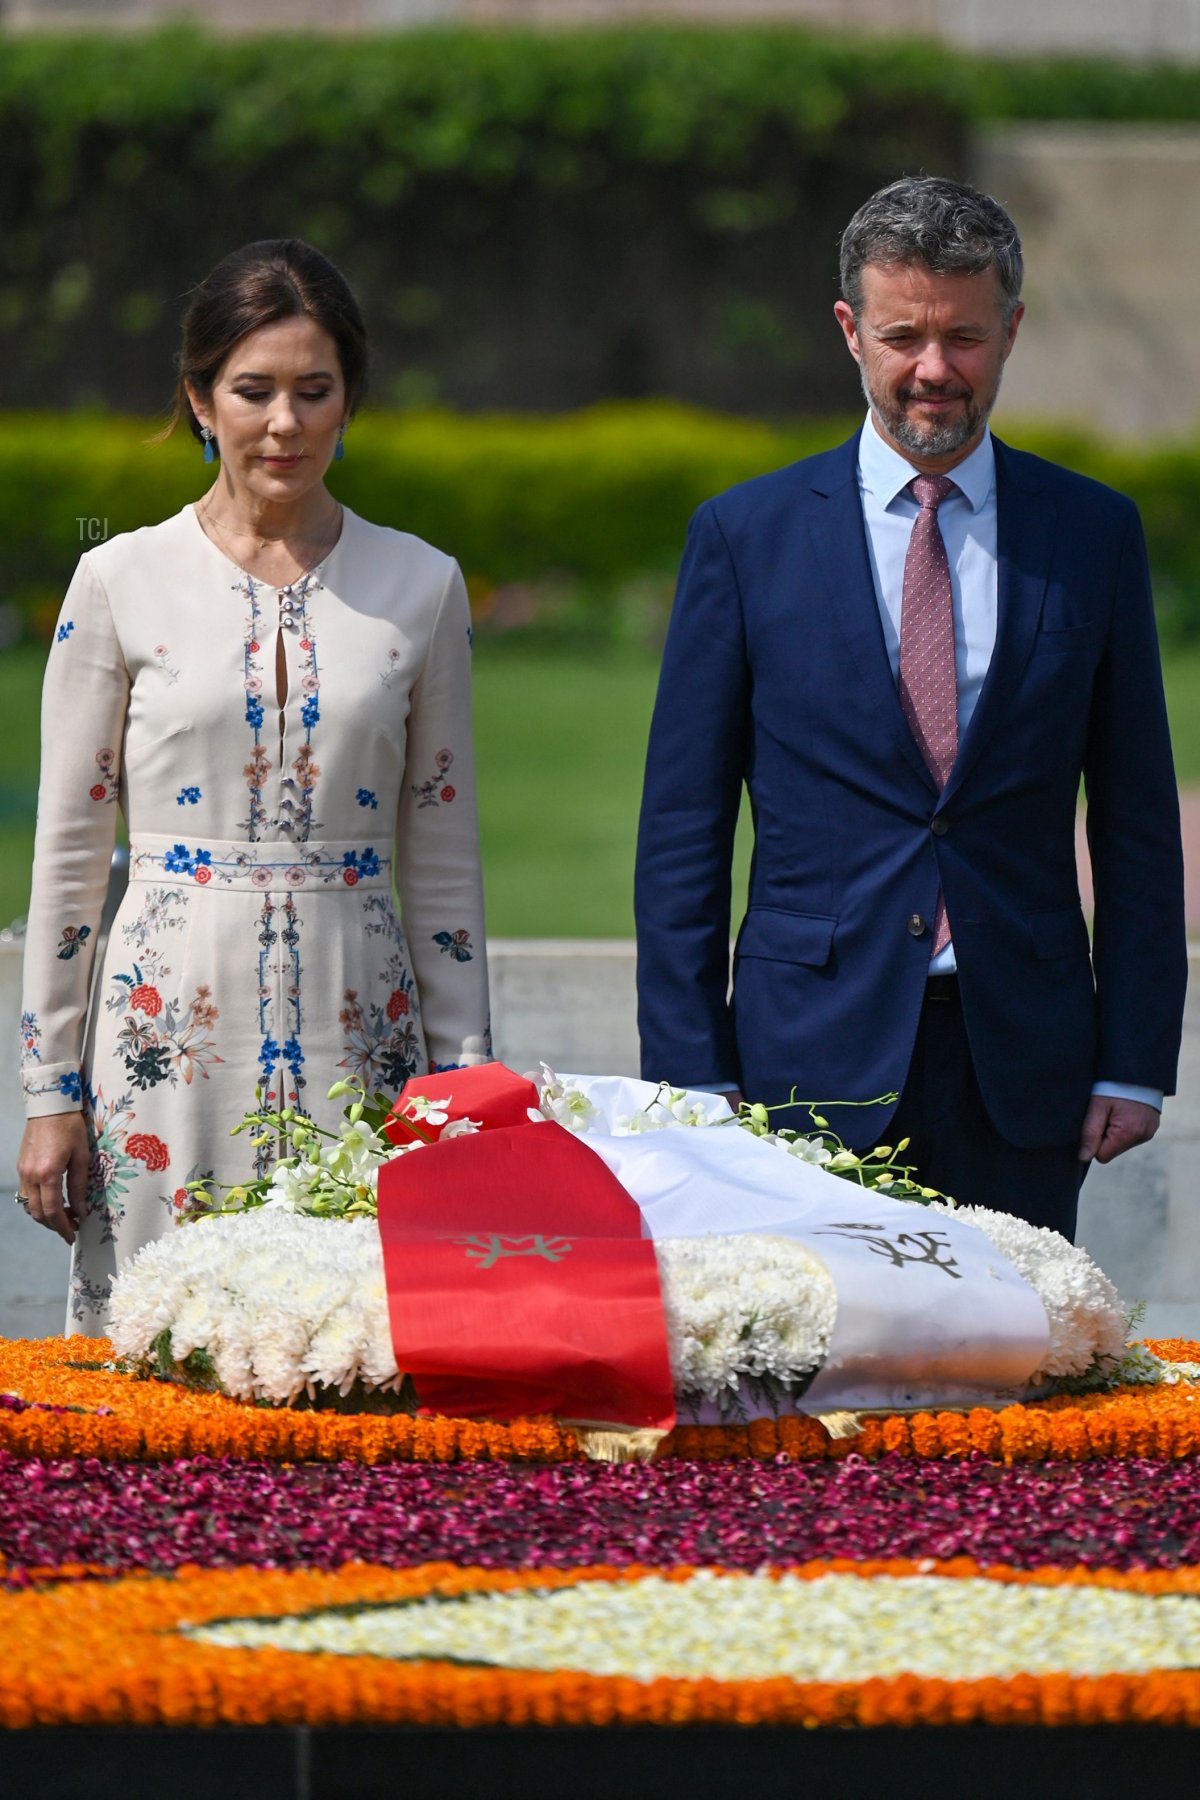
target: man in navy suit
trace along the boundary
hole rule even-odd
[[[690,526],[650,736],[637,865],[639,1020],[645,1077],[765,1101],[875,1101],[864,1108],[824,1107],[843,1139],[859,1149],[906,1135],[921,1179],[963,1201],[997,1207],[1072,1235],[1085,1168],[1152,1136],[1175,1078],[1187,970],[1179,818],[1142,529],[1131,500],[993,438],[987,422],[1022,317],[1020,240],[997,202],[956,181],[913,177],[880,191],[859,210],[843,235],[837,319],[861,372],[869,418],[849,443],[734,488],[701,506]],[[729,993],[731,854],[743,783],[753,808],[754,856]],[[1096,903],[1091,947],[1077,887],[1073,824],[1083,778]]]

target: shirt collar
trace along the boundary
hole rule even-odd
[[[859,441],[858,467],[861,485],[873,495],[886,511],[920,471],[885,441],[875,426],[872,413],[868,413]],[[995,478],[995,459],[990,430],[985,427],[984,435],[974,450],[948,473],[976,514],[981,510],[993,489]]]

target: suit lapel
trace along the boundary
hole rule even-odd
[[[1024,672],[1038,628],[1051,559],[1056,511],[1036,471],[1031,475],[1006,445],[994,439],[997,491],[997,635],[991,660],[975,709],[944,792],[943,803],[949,800],[967,777],[982,748],[1006,714]]]
[[[808,509],[811,541],[835,616],[856,665],[866,693],[867,716],[880,722],[894,739],[897,749],[934,793],[937,787],[904,717],[887,652],[870,563],[857,474],[858,435],[828,455],[820,472],[811,479],[813,502]]]

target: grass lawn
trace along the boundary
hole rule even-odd
[[[572,655],[551,651],[526,651],[513,641],[479,640],[475,662],[474,702],[482,836],[489,929],[495,936],[631,936],[633,853],[646,738],[655,689],[657,658],[629,648]]]
[[[626,936],[632,930],[631,889],[634,841],[645,741],[656,679],[657,656],[631,647],[591,648],[573,652],[534,647],[514,637],[480,639],[476,656],[475,708],[489,930],[503,936]],[[0,784],[0,925],[25,911],[33,833],[37,758],[38,689],[44,651],[23,646],[0,657],[0,705],[5,753]],[[1200,783],[1200,648],[1168,657],[1166,682],[1181,783]],[[744,892],[745,842],[734,890]]]
[[[1176,652],[1164,658],[1164,678],[1177,773],[1181,787],[1200,784],[1200,648],[1194,647],[1186,651]]]

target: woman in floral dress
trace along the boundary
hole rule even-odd
[[[73,1242],[69,1330],[104,1331],[114,1273],[135,1250],[170,1229],[189,1180],[244,1181],[267,1150],[229,1133],[262,1085],[268,1101],[298,1106],[329,1125],[341,1109],[326,1090],[348,1071],[391,1093],[411,1075],[488,1059],[488,1004],[469,705],[470,622],[464,583],[453,560],[414,537],[369,523],[338,506],[323,481],[362,390],[366,345],[358,306],[338,271],[309,245],[285,239],[250,245],[226,259],[197,291],[184,325],[178,411],[219,467],[214,487],[174,517],[107,542],[84,555],[66,597],[45,675],[41,790],[25,967],[22,1071],[28,1117],[18,1168],[29,1215]],[[118,805],[130,828],[130,881],[88,1002]]]

